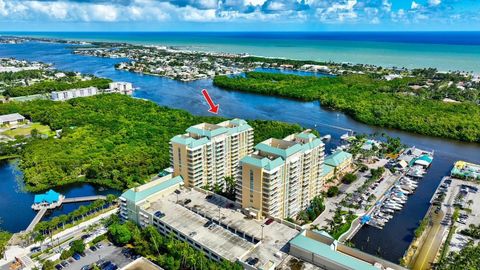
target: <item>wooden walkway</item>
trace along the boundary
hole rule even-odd
[[[34,231],[33,230],[37,224],[42,218],[47,211],[48,209],[46,208],[44,208],[40,210],[29,225],[25,231],[28,232]]]
[[[106,199],[106,196],[100,195],[96,195],[98,196],[87,196],[81,197],[69,198],[65,198],[62,203],[62,204],[71,203],[84,202],[89,201],[93,201],[101,199]]]
[[[100,195],[96,196],[86,196],[82,197],[66,198],[62,201],[62,204],[71,203],[83,202],[99,200],[100,199],[106,199],[106,196]],[[29,225],[25,231],[27,232],[31,232],[40,221],[45,214],[47,212],[48,208],[42,208],[37,214]]]

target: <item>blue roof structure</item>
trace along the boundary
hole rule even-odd
[[[34,199],[34,203],[36,204],[45,203],[50,203],[48,204],[54,203],[59,201],[60,195],[60,194],[52,190],[50,190],[45,193],[46,194],[39,194],[35,195]]]

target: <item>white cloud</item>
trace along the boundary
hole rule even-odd
[[[378,24],[383,23],[411,23],[427,20],[436,22],[443,18],[453,23],[473,16],[463,16],[468,12],[461,10],[455,10],[454,7],[445,14],[445,9],[437,8],[448,0],[411,0],[410,8],[395,10],[392,6],[393,0],[177,0],[173,1],[161,0],[92,0],[88,1],[78,0],[0,0],[0,19],[4,25],[7,21],[44,22],[136,22],[161,22],[165,21],[176,22],[188,21],[205,22],[217,22],[248,21],[293,23],[298,22],[312,22],[317,24],[352,23]],[[474,14],[475,22],[479,21],[478,14]],[[455,17],[451,14],[460,14]]]
[[[411,5],[411,9],[416,9],[420,7],[420,5],[414,1],[412,1]]]

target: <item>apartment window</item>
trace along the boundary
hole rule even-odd
[[[250,191],[253,192],[254,186],[254,175],[253,170],[250,170]]]
[[[182,162],[181,159],[181,151],[179,147],[177,148],[178,154],[178,162],[180,169],[181,167]]]

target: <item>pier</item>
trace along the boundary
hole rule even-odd
[[[35,196],[34,203],[31,208],[38,212],[25,231],[30,233],[40,221],[49,209],[54,209],[59,207],[63,204],[84,202],[93,201],[102,199],[106,199],[106,196],[102,195],[86,196],[80,197],[66,198],[62,195],[53,191],[54,190],[50,190],[44,194],[40,194]]]
[[[89,196],[79,197],[69,198],[65,198],[62,203],[64,204],[71,203],[76,203],[80,202],[93,201],[101,199],[106,199],[106,196],[102,195],[98,195],[96,196]]]
[[[40,221],[43,217],[47,211],[48,209],[46,208],[44,208],[40,210],[29,225],[25,231],[27,232],[31,232]]]

